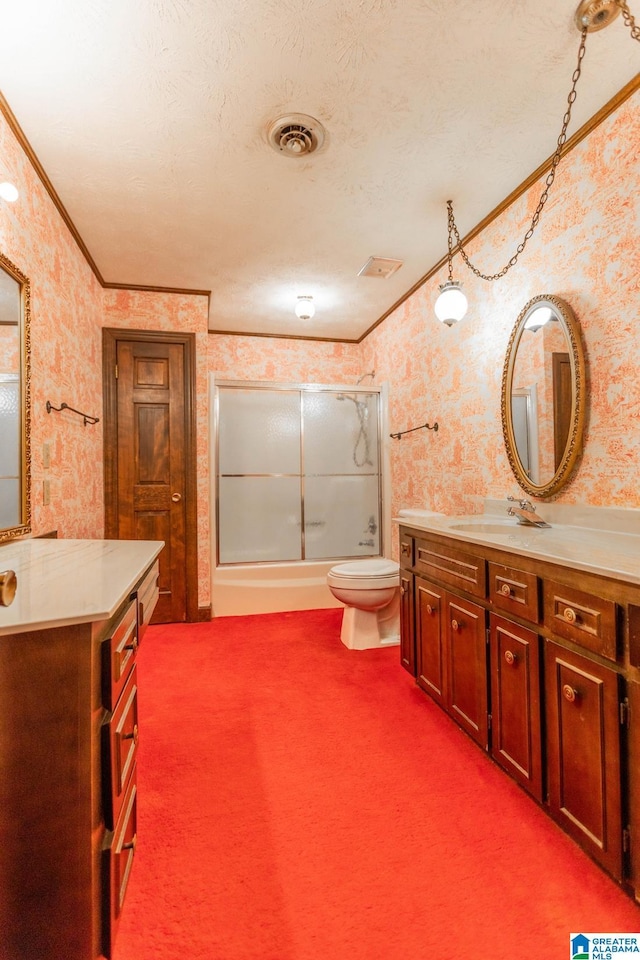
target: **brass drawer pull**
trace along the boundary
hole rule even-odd
[[[137,650],[138,646],[138,641],[137,636],[134,636],[134,638],[131,644],[126,644],[124,647],[125,650],[130,650],[135,652]]]
[[[135,745],[137,746],[138,742],[139,735],[139,731],[138,724],[135,724],[132,733],[123,734],[122,739],[125,740],[133,740]]]
[[[405,543],[401,543],[401,553],[405,556],[409,556],[410,554],[410,544]]]
[[[563,613],[564,620],[569,624],[573,624],[577,622],[578,618],[576,611],[572,608],[566,607]]]
[[[512,594],[512,590],[508,583],[503,583],[500,588],[500,593],[504,596],[509,598]]]
[[[506,650],[504,656],[504,658],[507,664],[511,666],[515,664],[517,660],[517,655],[510,650]]]
[[[575,702],[578,696],[578,692],[572,687],[568,684],[565,684],[562,688],[562,693],[565,699],[570,703]]]
[[[131,850],[135,853],[137,842],[137,834],[133,836],[132,840],[123,844],[121,850]]]

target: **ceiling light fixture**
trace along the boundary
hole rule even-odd
[[[452,202],[447,200],[448,212],[448,280],[439,287],[440,293],[436,301],[434,308],[437,318],[447,326],[452,326],[466,315],[468,307],[467,299],[462,289],[461,283],[453,280],[452,259],[453,243],[452,239],[453,217]]]
[[[302,320],[309,320],[315,315],[315,308],[312,296],[298,296],[295,308],[295,312],[297,317]]]
[[[581,72],[582,61],[585,54],[587,34],[604,28],[621,13],[633,39],[640,41],[640,30],[631,14],[626,0],[581,0],[575,14],[575,23],[581,34],[577,64],[572,76],[572,84],[567,100],[567,108],[563,118],[561,130],[542,193],[528,229],[514,254],[503,268],[495,274],[485,275],[472,264],[463,246],[459,231],[454,218],[452,201],[447,201],[448,215],[448,248],[449,280],[440,287],[441,292],[435,304],[436,317],[449,326],[466,314],[466,299],[460,289],[460,284],[452,280],[452,235],[456,235],[456,252],[459,252],[466,266],[479,278],[488,281],[500,279],[514,266],[534,232],[551,189],[567,138],[567,131],[571,117],[572,107],[576,98],[576,88]],[[465,306],[461,315],[457,317],[443,300],[446,296],[461,303],[463,297]]]
[[[16,202],[19,196],[19,193],[16,187],[10,182],[2,182],[0,185],[0,198],[1,198],[8,202]]]

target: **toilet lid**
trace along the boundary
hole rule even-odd
[[[398,573],[399,569],[398,563],[387,559],[382,558],[380,559],[368,559],[345,562],[337,565],[331,569],[332,573],[338,576],[346,578],[360,578],[364,577],[368,578],[387,577]]]

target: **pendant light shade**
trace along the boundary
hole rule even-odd
[[[467,299],[462,289],[461,283],[450,280],[439,286],[440,293],[436,301],[434,308],[437,318],[447,326],[451,326],[463,319],[466,314],[468,307]]]
[[[297,317],[302,320],[309,320],[315,315],[315,308],[312,296],[298,296],[295,308],[295,312]]]

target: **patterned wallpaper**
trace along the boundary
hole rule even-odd
[[[392,443],[392,506],[426,506],[449,512],[479,511],[484,497],[518,493],[504,450],[500,418],[500,397],[503,360],[511,329],[524,304],[536,294],[553,293],[569,302],[582,326],[588,369],[589,406],[584,453],[571,484],[557,496],[566,503],[639,506],[640,428],[640,337],[637,320],[640,267],[638,188],[640,176],[638,93],[564,160],[540,225],[517,266],[502,280],[489,284],[478,280],[456,260],[453,274],[464,282],[470,305],[468,316],[456,327],[446,328],[434,318],[433,305],[441,275],[415,293],[360,345],[215,335],[207,334],[206,298],[101,289],[5,123],[0,117],[0,151],[8,176],[16,170],[27,187],[17,205],[0,204],[0,249],[30,278],[32,291],[32,390],[33,526],[36,533],[55,527],[63,537],[100,537],[103,532],[102,424],[87,428],[73,415],[45,413],[45,401],[65,402],[102,416],[101,327],[106,326],[195,331],[197,344],[199,603],[210,602],[207,372],[229,379],[349,383],[374,368],[377,383],[389,382],[391,430],[438,420],[439,433],[420,431]],[[484,272],[495,272],[507,261],[524,233],[539,196],[539,185],[521,198],[475,240],[468,251]],[[43,470],[42,443],[51,443],[51,468]],[[51,505],[42,504],[42,480],[51,482]]]

